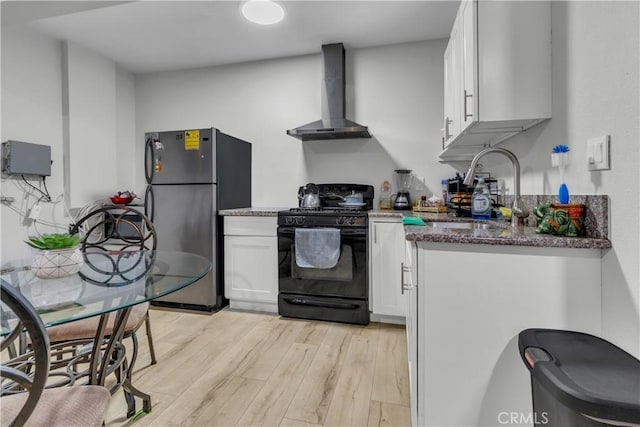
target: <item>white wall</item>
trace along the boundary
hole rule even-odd
[[[116,68],[115,80],[115,105],[116,135],[115,146],[116,184],[112,191],[118,191],[133,190],[136,182],[137,160],[135,154],[136,139],[135,126],[135,78],[132,73],[125,71],[120,68]],[[144,193],[140,193],[141,198]]]
[[[296,206],[297,187],[307,182],[354,182],[374,185],[377,193],[383,179],[392,179],[392,170],[399,167],[413,169],[417,175],[424,176],[429,187],[439,191],[439,180],[454,172],[450,166],[437,164],[434,160],[441,148],[439,131],[443,107],[443,54],[446,40],[437,40],[346,51],[347,118],[369,127],[374,137],[369,140],[302,142],[286,135],[285,130],[320,119],[321,68],[320,55],[297,57],[186,71],[144,74],[136,76],[137,163],[142,165],[144,132],[214,126],[225,132],[253,143],[253,206]],[[141,192],[144,187],[143,172],[139,171],[136,189]]]
[[[63,191],[62,175],[63,171],[62,129],[61,51],[60,42],[27,30],[23,27],[2,24],[1,102],[2,106],[1,125],[1,141],[15,140],[47,145],[51,146],[52,163],[51,176],[47,180],[48,189],[55,198]],[[39,197],[26,195],[20,180],[3,178],[1,182],[1,192],[3,196],[15,197],[16,201],[9,206],[2,204],[0,210],[2,259],[16,258],[28,253],[27,245],[21,242],[30,234],[35,234],[36,230],[33,226],[27,227],[23,225],[24,218],[21,214],[34,206]],[[62,220],[64,210],[58,204],[54,210],[52,205],[44,204],[41,215],[42,220]],[[56,229],[37,224],[37,231],[52,232]]]
[[[97,199],[106,199],[117,190],[124,190],[133,186],[135,171],[134,140],[135,136],[134,79],[132,74],[117,68],[114,62],[74,43],[69,43],[63,48],[63,42],[39,34],[25,26],[2,25],[2,88],[1,141],[15,140],[52,146],[52,175],[45,180],[55,203],[40,202],[41,214],[35,223],[25,219],[25,215],[37,202],[39,194],[24,191],[25,185],[17,178],[3,178],[1,184],[2,195],[16,198],[16,203],[0,205],[2,259],[10,259],[29,255],[28,247],[23,242],[29,235],[66,231],[70,221],[65,212],[62,195],[65,190],[72,201],[71,208],[77,208]],[[31,183],[38,186],[40,181],[31,179]]]
[[[613,248],[603,252],[603,333],[605,337],[636,356],[640,355],[640,172],[639,142],[640,138],[640,116],[639,61],[640,43],[639,2],[589,2],[571,1],[552,3],[552,47],[553,119],[502,145],[518,155],[522,168],[522,193],[527,194],[556,194],[560,183],[558,169],[551,166],[550,154],[553,146],[564,143],[570,147],[570,163],[565,175],[566,182],[572,194],[604,194],[610,196],[610,236]],[[586,141],[591,137],[611,134],[611,170],[594,172],[587,171]],[[500,169],[509,187],[511,182],[511,168],[506,166]]]
[[[65,41],[63,48],[63,73],[68,73],[68,86],[63,96],[68,104],[68,171],[69,176],[65,189],[71,206],[78,207],[95,200],[104,199],[114,193],[116,181],[116,67],[114,62],[76,43]],[[89,179],[94,176],[100,179]]]

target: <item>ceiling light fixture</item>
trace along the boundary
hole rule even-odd
[[[247,20],[262,25],[271,25],[280,22],[284,17],[284,9],[281,5],[270,0],[250,0],[242,5],[242,13]]]

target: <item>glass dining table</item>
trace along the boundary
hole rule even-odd
[[[83,264],[78,273],[60,278],[39,278],[32,272],[30,259],[3,262],[0,268],[0,280],[6,285],[14,286],[35,308],[47,328],[98,316],[99,320],[95,336],[87,341],[80,351],[71,357],[63,370],[66,376],[72,378],[71,383],[80,383],[104,385],[108,375],[115,374],[117,385],[111,387],[112,393],[122,385],[128,405],[127,417],[135,414],[134,396],[142,399],[144,412],[151,411],[151,397],[132,385],[131,376],[132,364],[128,360],[123,338],[127,320],[133,306],[161,297],[193,284],[211,271],[212,265],[210,261],[198,255],[184,252],[137,250],[132,251],[95,251],[83,253]],[[15,358],[29,357],[28,343],[24,343]],[[5,335],[12,331],[4,319],[0,329],[0,334]],[[110,333],[106,333],[111,322],[113,321]],[[57,363],[52,357],[52,366]]]

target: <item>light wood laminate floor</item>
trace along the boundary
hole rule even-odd
[[[211,315],[151,309],[150,313],[158,363],[150,367],[147,341],[143,326],[138,333],[141,350],[133,377],[135,385],[152,396],[153,410],[131,422],[125,418],[126,407],[121,390],[112,397],[106,420],[106,426],[287,426],[410,426],[408,374],[406,360],[406,337],[404,327],[374,323],[365,327],[335,323],[288,319],[273,315],[224,310]],[[141,408],[140,400],[136,399],[137,409]]]

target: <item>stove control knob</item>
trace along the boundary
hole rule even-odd
[[[348,224],[350,225],[354,225],[356,222],[356,217],[351,217],[349,218],[348,219]]]
[[[304,217],[296,217],[295,219],[296,225],[303,225],[305,221]]]
[[[343,225],[345,222],[345,217],[341,217],[343,216],[336,218],[336,223],[339,225]]]
[[[285,217],[285,225],[292,225],[294,221],[295,220],[291,217]]]

